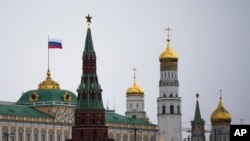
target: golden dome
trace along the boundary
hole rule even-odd
[[[133,69],[134,73],[134,82],[132,86],[133,87],[130,87],[128,88],[126,93],[128,94],[126,95],[136,95],[134,96],[143,95],[144,94],[144,90],[136,83],[136,68]]]
[[[144,94],[144,90],[138,85],[136,84],[138,83],[134,82],[133,86],[129,88],[128,88],[126,93],[128,94],[126,95],[143,95]]]
[[[163,60],[170,61],[178,61],[178,54],[171,48],[170,43],[170,39],[167,39],[167,43],[168,41],[167,45],[166,50],[161,53],[159,58],[160,60],[161,61],[165,61]]]
[[[57,82],[53,81],[51,77],[50,76],[51,74],[49,69],[48,68],[46,80],[42,82],[38,85],[38,89],[60,89],[60,86]]]
[[[231,115],[224,107],[222,102],[222,98],[220,96],[220,100],[217,108],[211,115],[210,119],[212,123],[212,125],[229,125],[231,121]]]

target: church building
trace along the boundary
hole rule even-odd
[[[171,48],[170,43],[169,32],[170,28],[167,28],[168,31],[167,46],[164,52],[162,52],[159,58],[160,62],[160,71],[159,92],[159,96],[157,99],[157,109],[158,125],[159,131],[163,140],[166,141],[181,141],[182,139],[182,123],[181,102],[181,98],[179,95],[179,91],[178,70],[178,56],[176,52]]]

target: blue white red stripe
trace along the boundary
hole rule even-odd
[[[54,48],[62,49],[62,41],[61,40],[53,39],[49,39],[48,42],[48,47],[49,49]]]

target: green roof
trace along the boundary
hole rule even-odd
[[[22,105],[16,105],[14,104],[10,105],[4,104],[0,104],[0,115],[11,115],[20,116],[37,117],[51,117],[50,115],[46,114],[35,109],[34,108]]]
[[[106,112],[105,115],[105,121],[109,123],[118,123],[127,124],[131,124],[146,125],[155,125],[149,122],[144,121],[137,119],[128,117],[112,112]]]
[[[91,34],[91,30],[89,27],[87,30],[86,40],[85,38],[85,46],[83,54],[83,56],[87,55],[85,56],[90,56],[91,55],[95,57],[96,55],[95,54],[92,38]]]
[[[76,95],[72,92],[67,90],[53,89],[42,89],[40,90],[30,90],[22,94],[22,95],[18,101],[15,103],[18,104],[29,105],[35,103],[42,103],[51,102],[66,103],[75,105],[77,103],[77,99]],[[65,94],[68,94],[70,96],[71,100],[69,101],[65,101],[64,98]],[[30,98],[32,95],[36,95],[38,96],[37,100],[30,100]]]

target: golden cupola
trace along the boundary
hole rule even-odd
[[[58,89],[59,90],[60,89],[60,85],[56,82],[53,80],[52,79],[50,75],[51,75],[50,71],[48,68],[47,75],[46,80],[45,80],[38,85],[38,89],[40,90],[41,89]]]
[[[223,105],[222,98],[220,97],[219,103],[215,111],[211,114],[210,118],[212,125],[229,125],[231,122],[231,114],[227,111]]]
[[[134,82],[132,86],[127,89],[126,94],[129,96],[140,96],[144,95],[144,91],[143,88],[140,87],[136,82],[136,72],[135,74],[136,69],[134,67],[133,71],[134,69]]]
[[[165,29],[168,30],[167,46],[165,50],[165,51],[162,52],[159,57],[160,62],[177,62],[178,60],[178,54],[171,48],[169,34],[169,30],[172,30],[169,28]]]

